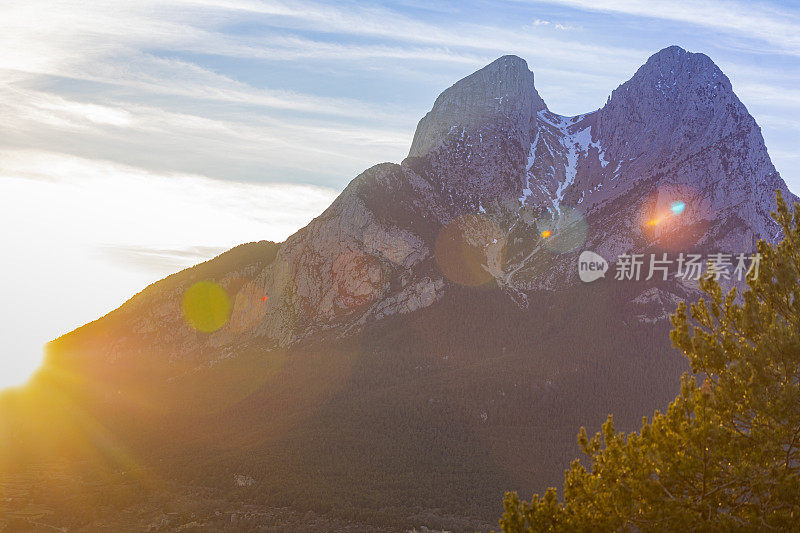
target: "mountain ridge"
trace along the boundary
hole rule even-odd
[[[486,261],[497,263],[489,277],[477,276],[482,284],[492,277],[514,297],[524,302],[524,291],[564,287],[575,282],[576,243],[611,258],[636,247],[654,246],[659,237],[673,237],[682,228],[653,228],[651,238],[643,236],[642,211],[659,211],[679,197],[689,206],[680,221],[684,226],[707,226],[723,210],[740,226],[715,241],[722,248],[751,251],[759,237],[774,237],[769,211],[775,188],[792,197],[769,160],[758,126],[732,91],[729,81],[708,57],[672,46],[653,54],[632,78],[613,91],[605,107],[569,118],[551,113],[533,85],[534,79],[525,61],[516,56],[503,56],[442,92],[429,113],[420,120],[410,154],[402,163],[380,163],[359,174],[320,216],[279,245],[275,259],[260,273],[236,273],[233,278],[248,280],[234,296],[229,336],[219,331],[221,345],[248,331],[273,339],[279,345],[290,344],[315,329],[358,328],[367,320],[399,312],[412,312],[439,299],[450,282],[435,249],[440,229],[473,218],[469,241],[486,241]],[[678,126],[629,119],[660,98],[686,112],[697,109],[717,117],[716,121],[666,117]],[[734,146],[729,137],[735,136],[745,156],[735,153],[738,172],[734,184],[716,182],[729,168],[719,144]],[[647,180],[655,182],[624,216],[606,207]],[[714,141],[695,145],[688,152],[674,139],[699,126],[697,137]],[[186,332],[175,298],[179,291],[173,293],[169,324]],[[546,242],[539,236],[544,230],[563,240]],[[653,137],[654,132],[674,131],[666,139]],[[464,112],[465,107],[486,106],[488,110]],[[711,81],[723,87],[704,94]],[[446,130],[441,125],[444,117],[454,123]],[[598,228],[619,227],[613,235]],[[537,273],[543,261],[550,273]],[[639,106],[627,105],[632,93]],[[640,146],[619,138],[639,139]],[[271,299],[264,305],[260,298],[269,293]],[[650,149],[652,143],[670,148]],[[665,82],[673,97],[666,96]]]
[[[550,112],[533,85],[534,78],[523,59],[505,55],[445,90],[419,124],[409,154],[401,163],[380,163],[359,174],[323,213],[282,243],[250,243],[156,283],[114,312],[51,343],[47,362],[38,380],[59,387],[153,464],[168,463],[176,476],[224,487],[233,474],[246,474],[256,480],[247,494],[282,502],[312,499],[371,510],[387,508],[406,518],[426,505],[485,519],[497,516],[500,491],[515,488],[529,492],[556,483],[576,450],[574,436],[579,426],[597,427],[610,411],[624,430],[673,398],[678,375],[688,368],[667,341],[668,315],[678,302],[696,297],[696,285],[675,277],[626,283],[608,278],[586,285],[577,278],[577,256],[589,249],[610,260],[624,253],[751,252],[758,238],[776,239],[769,215],[776,188],[793,198],[770,161],[760,130],[723,75],[708,57],[671,46],[655,54],[597,110],[569,118]],[[187,289],[199,281],[211,281],[224,289],[231,302],[230,319],[215,332],[196,331],[186,320],[180,303]],[[679,216],[663,217],[675,201],[685,205]]]

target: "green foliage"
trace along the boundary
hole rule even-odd
[[[785,237],[777,246],[759,242],[760,272],[748,274],[746,291],[740,296],[735,288],[725,295],[714,279],[702,279],[700,288],[707,295],[689,308],[682,302],[671,319],[673,327],[669,338],[688,360],[694,374],[683,376],[680,393],[664,414],[656,411],[650,422],[645,417],[640,430],[627,435],[615,431],[611,415],[598,434],[590,438],[582,427],[578,441],[591,466],[587,469],[576,459],[565,474],[563,503],[558,500],[555,489],[549,489],[542,498],[535,494],[531,502],[521,502],[515,493],[506,494],[500,526],[504,532],[581,531],[736,531],[793,530],[800,522],[800,204],[794,204],[794,217],[779,192],[774,217]]]

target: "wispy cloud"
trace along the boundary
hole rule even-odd
[[[417,121],[436,94],[426,88],[426,103],[412,108],[374,97],[362,98],[358,91],[332,96],[323,85],[305,83],[306,92],[284,86],[279,77],[256,82],[242,80],[237,69],[215,68],[216,58],[289,68],[306,61],[326,70],[335,65],[357,77],[371,77],[382,68],[382,76],[413,87],[411,80],[453,81],[502,54],[514,52],[526,57],[542,72],[559,66],[572,72],[624,72],[632,69],[642,54],[631,49],[558,39],[553,34],[465,21],[429,22],[389,8],[354,4],[342,6],[317,2],[241,1],[209,0],[62,2],[43,12],[20,0],[9,0],[1,9],[7,30],[0,35],[0,46],[9,52],[0,57],[0,98],[6,132],[0,139],[0,147],[37,149],[115,161],[160,172],[188,172],[235,180],[293,180],[342,186],[364,168],[378,162],[403,159]],[[239,32],[235,27],[247,23],[259,31]],[[454,74],[443,77],[437,65],[445,65]],[[570,96],[554,84],[556,95]]]
[[[701,2],[681,0],[526,0],[530,3],[542,3],[562,5],[589,11],[614,13],[686,23],[761,41],[773,45],[773,52],[780,51],[800,56],[800,35],[797,31],[800,17],[794,12],[761,2],[743,2],[728,0],[708,0]]]
[[[798,95],[800,42],[796,29],[800,16],[790,4],[752,4],[734,0],[652,2],[628,0],[521,0],[492,4],[465,2],[443,5],[415,0],[364,1],[294,0],[62,0],[43,5],[27,0],[4,0],[0,5],[0,117],[0,225],[15,231],[0,232],[0,250],[20,260],[0,265],[0,276],[16,280],[7,296],[16,303],[14,316],[2,318],[17,331],[18,345],[0,345],[0,353],[14,354],[100,315],[158,277],[240,242],[264,239],[281,240],[324,209],[350,179],[375,162],[400,160],[406,153],[416,124],[442,89],[499,56],[511,53],[524,57],[535,72],[537,88],[554,111],[573,114],[594,109],[654,51],[673,42],[712,54],[734,81],[734,87],[762,124],[771,155],[785,173],[796,165]],[[33,323],[42,328],[24,334]]]
[[[100,250],[114,261],[127,266],[134,265],[152,272],[157,275],[172,271],[176,271],[212,258],[225,251],[226,247],[200,246],[172,249],[154,248],[139,246],[101,245]]]
[[[571,30],[575,28],[573,26],[561,23],[554,23],[548,20],[536,19],[528,26],[533,28],[542,26],[555,28],[557,30]]]
[[[759,105],[769,104],[783,109],[796,111],[800,109],[800,89],[784,87],[759,83],[746,82],[738,84],[736,88],[737,92],[743,95],[749,100]]]
[[[404,129],[317,118],[308,121],[297,117],[245,112],[255,106],[241,102],[245,109],[230,109],[219,116],[199,115],[197,109],[177,110],[127,101],[122,93],[118,101],[109,94],[102,96],[103,104],[80,102],[54,94],[17,85],[0,87],[0,104],[4,117],[4,133],[0,145],[21,148],[34,148],[115,160],[149,169],[209,173],[205,169],[214,169],[212,176],[228,179],[280,179],[281,173],[335,183],[340,176],[359,171],[367,164],[380,161],[386,153],[402,158],[410,138],[411,120]],[[321,173],[319,162],[326,159],[327,169]]]
[[[445,25],[418,20],[384,7],[345,6],[339,7],[320,3],[299,1],[288,3],[266,0],[262,2],[249,2],[237,5],[238,9],[258,16],[273,17],[268,19],[270,25],[297,30],[308,30],[329,32],[344,35],[356,35],[388,39],[395,42],[435,45],[453,49],[480,50],[497,54],[513,52],[532,59],[559,60],[591,67],[591,61],[602,57],[608,66],[626,58],[639,60],[642,55],[642,50],[573,40],[563,40],[541,33],[533,33],[524,29],[450,20]],[[222,9],[231,7],[229,2],[195,0],[200,4]],[[565,30],[567,24],[560,24]]]
[[[14,373],[23,376],[39,362],[43,343],[108,312],[157,279],[208,258],[239,243],[264,239],[281,241],[327,207],[338,192],[329,188],[282,183],[237,183],[188,174],[155,173],[117,163],[37,151],[0,149],[0,225],[6,230],[0,233],[0,277],[8,281],[2,290],[10,311],[1,315],[5,327],[15,333],[0,340],[0,367],[5,374]]]
[[[36,220],[62,221],[50,227],[49,237],[57,235],[76,243],[173,248],[192,246],[232,246],[244,240],[270,239],[279,241],[323,211],[337,194],[336,190],[324,187],[286,183],[244,183],[215,180],[204,176],[181,173],[155,173],[113,162],[28,150],[1,150],[0,169],[4,217],[25,220],[35,215]]]

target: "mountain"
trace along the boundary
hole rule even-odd
[[[620,281],[610,275],[591,284],[578,281],[578,255],[588,249],[615,263],[620,254],[751,253],[757,240],[780,238],[770,216],[776,188],[794,199],[772,164],[758,126],[712,59],[672,46],[655,54],[597,110],[569,118],[551,112],[534,87],[534,75],[521,57],[504,56],[446,89],[419,123],[407,158],[400,164],[382,163],[358,175],[324,213],[282,243],[249,243],[155,283],[110,314],[51,343],[47,363],[31,387],[47,390],[55,409],[5,422],[16,431],[2,442],[5,457],[53,455],[107,469],[125,456],[150,478],[168,479],[182,487],[205,487],[264,505],[286,506],[394,528],[424,525],[471,531],[497,516],[503,490],[539,491],[560,483],[563,471],[578,453],[574,435],[582,424],[594,431],[611,411],[622,429],[634,429],[642,417],[674,399],[685,361],[669,345],[667,316],[680,300],[697,298],[696,283],[676,277]],[[224,289],[231,311],[219,329],[193,327],[184,300],[190,287],[209,280]],[[54,428],[71,439],[32,453],[25,443]]]

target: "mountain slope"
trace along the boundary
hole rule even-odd
[[[235,474],[247,474],[254,483],[234,490],[259,501],[330,510],[399,527],[459,514],[488,520],[498,513],[499,496],[505,489],[537,490],[559,483],[562,471],[576,454],[575,435],[579,425],[595,428],[612,411],[623,429],[672,399],[684,361],[668,346],[666,316],[680,300],[695,297],[694,287],[680,279],[580,284],[575,263],[581,250],[593,250],[612,261],[621,253],[696,252],[750,253],[759,238],[777,238],[769,216],[776,188],[792,197],[771,163],[758,127],[711,59],[673,46],[657,53],[597,111],[568,118],[550,112],[536,91],[531,73],[522,59],[506,55],[444,91],[418,126],[408,157],[401,164],[381,163],[358,175],[326,211],[282,244],[252,243],[152,285],[113,313],[51,343],[48,364],[38,378],[102,424],[114,438],[162,476],[231,491]],[[193,329],[185,319],[181,301],[187,289],[202,279],[220,284],[231,301],[230,319],[212,334]],[[687,206],[681,216],[648,226],[677,200]],[[477,524],[449,519],[448,527],[469,529]]]

